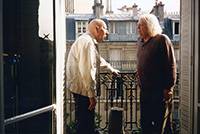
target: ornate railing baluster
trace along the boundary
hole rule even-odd
[[[108,127],[109,120],[108,122],[109,119],[107,118],[109,117],[108,112],[108,97],[109,99],[108,95],[108,91],[106,90],[106,94],[105,98],[100,99],[100,96],[99,98],[98,105],[100,105],[101,101],[106,100],[105,105],[105,112],[106,110],[105,117],[106,115],[105,120],[105,125],[106,126],[102,127],[103,125],[99,128],[99,132],[100,131],[106,132],[108,130],[106,130]],[[105,87],[107,89],[108,89],[109,85],[108,87],[108,83],[110,83],[110,79],[111,80],[108,74],[109,73],[107,73],[101,74],[104,76],[101,76],[101,85]],[[101,110],[99,107],[98,111],[98,115],[99,114]]]

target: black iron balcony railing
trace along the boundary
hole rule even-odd
[[[120,73],[120,77],[114,78],[110,75],[107,73],[101,73],[101,83],[102,93],[100,97],[98,97],[97,111],[99,115],[101,115],[105,114],[104,116],[105,122],[100,123],[100,127],[99,131],[107,132],[109,121],[109,114],[111,107],[117,107],[124,108],[124,131],[135,131],[139,129],[139,122],[138,118],[139,112],[138,113],[139,105],[138,86],[137,77],[135,77],[135,73]],[[103,105],[105,105],[105,110],[103,111],[102,109]],[[105,104],[101,105],[102,104],[103,100]]]
[[[120,73],[120,75],[116,78],[115,78],[111,75],[107,73],[101,73],[101,96],[97,96],[98,103],[97,104],[95,111],[98,116],[96,119],[96,123],[97,129],[99,133],[108,133],[109,119],[109,114],[111,110],[112,106],[113,107],[123,108],[123,130],[127,133],[136,133],[136,131],[140,130],[140,110],[139,93],[138,78],[136,77],[134,72],[129,72],[131,73]],[[70,93],[67,99],[68,114],[69,112],[70,116],[70,121],[75,119],[75,112],[74,101]],[[174,90],[175,94],[174,98],[178,103],[178,85],[178,79]],[[178,75],[177,73],[177,78],[179,78]]]

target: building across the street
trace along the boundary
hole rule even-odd
[[[119,14],[114,14],[111,9],[107,7],[104,15],[103,11],[104,5],[103,7],[102,1],[94,0],[94,4],[92,8],[93,10],[93,14],[86,14],[66,13],[66,43],[67,53],[68,53],[72,45],[76,39],[87,31],[87,27],[90,21],[95,18],[99,18],[104,20],[107,25],[109,33],[107,37],[104,42],[100,43],[100,52],[102,57],[107,61],[115,68],[119,69],[121,72],[130,73],[136,70],[137,63],[137,59],[136,55],[137,51],[137,40],[139,36],[137,29],[137,24],[140,16],[142,12],[138,9],[138,5],[135,4],[131,7],[127,7],[125,6],[119,9],[122,12]],[[168,35],[172,42],[174,47],[176,60],[177,64],[177,73],[179,70],[179,14],[166,14],[164,11],[164,5],[161,1],[155,5],[150,13],[151,13],[157,16],[160,22],[160,24],[163,30],[163,33]],[[102,94],[100,98],[101,102],[100,103],[102,108],[100,111],[103,121],[107,122],[106,121],[106,115],[105,111],[109,109],[106,105],[106,87],[103,85],[101,85],[101,90]],[[175,100],[174,111],[174,119],[179,119],[179,88],[177,84],[174,89],[174,96]],[[132,106],[132,110],[137,112],[137,116],[132,119],[140,119],[140,113],[139,105],[136,100]],[[127,117],[130,118],[131,111],[129,107],[131,101],[128,101],[128,106],[124,105],[126,110],[128,111]],[[67,100],[70,100],[70,91],[67,94]],[[66,107],[70,108],[72,103],[68,102]],[[115,96],[118,96],[118,93],[115,93]],[[73,113],[74,107],[72,111],[67,111]],[[138,97],[139,95],[139,87],[138,89]],[[128,96],[130,96],[130,92],[128,92]],[[139,106],[135,107],[136,103]]]
[[[115,14],[112,12],[106,12],[106,14],[103,14],[103,6],[101,2],[97,3],[99,1],[95,1],[93,8],[93,14],[72,14],[66,13],[66,38],[67,52],[69,51],[71,46],[76,39],[81,35],[87,31],[88,24],[91,20],[95,18],[99,18],[103,19],[106,23],[108,28],[109,34],[106,40],[102,43],[100,43],[100,50],[102,57],[106,59],[111,65],[118,69],[122,71],[135,71],[137,62],[136,60],[137,42],[137,38],[139,37],[137,29],[137,23],[139,19],[139,15],[140,15],[138,7],[135,3],[131,8],[129,8],[120,14]],[[175,51],[175,55],[177,60],[177,64],[178,64],[179,54],[179,14],[174,14],[168,15],[164,13],[164,4],[160,3],[156,4],[151,12],[151,13],[156,15],[159,19],[161,25],[163,29],[163,33],[167,34],[173,43]],[[176,69],[178,70],[178,65]]]

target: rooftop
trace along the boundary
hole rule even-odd
[[[105,18],[109,21],[122,21],[135,20],[139,20],[139,17],[133,17],[132,14],[105,14],[100,18]],[[69,18],[74,18],[76,20],[89,20],[90,18],[94,18],[96,17],[92,14],[66,14],[66,17]]]

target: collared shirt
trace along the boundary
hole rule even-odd
[[[85,96],[90,97],[90,98],[95,96],[97,82],[96,78],[97,64],[97,60],[98,54],[99,54],[95,45],[99,45],[98,44],[95,38],[91,33],[87,32],[81,36],[76,40],[72,46],[68,55],[67,63],[66,68],[66,73],[67,79],[66,83],[67,85],[67,89],[70,89],[71,92]],[[114,67],[113,69],[109,63],[107,63],[100,55],[100,69],[105,70],[110,72],[110,73],[114,71]]]
[[[173,47],[171,42],[169,38],[165,35],[161,34],[154,37],[151,37],[148,41],[144,43],[143,39],[140,37],[138,39],[137,63],[137,69],[139,77],[139,85],[140,87],[145,89],[150,88],[160,87],[164,89],[170,89],[174,86],[176,79],[176,65]]]

